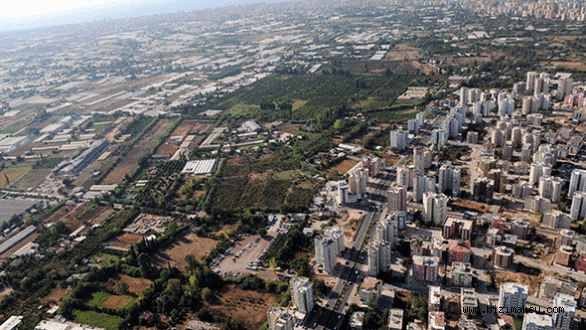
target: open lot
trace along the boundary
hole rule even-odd
[[[143,240],[144,236],[143,235],[128,233],[124,233],[123,235],[119,236],[112,241],[111,241],[109,245],[118,248],[129,250],[131,246]]]
[[[335,167],[330,170],[336,170],[339,174],[343,175],[345,174],[357,164],[359,163],[355,160],[347,159]]]
[[[148,279],[131,277],[120,273],[117,277],[110,280],[108,285],[115,289],[119,282],[124,281],[128,286],[128,293],[136,295],[141,295],[144,290],[150,286],[152,282]]]
[[[193,255],[197,261],[198,260],[207,255],[216,247],[218,241],[208,238],[199,237],[194,233],[188,233],[182,238],[178,240],[170,247],[158,253],[155,257],[154,265],[161,266],[165,266],[169,263],[172,267],[176,267],[180,269],[185,269],[187,263],[184,258],[188,255]]]
[[[283,232],[285,229],[281,227],[281,220],[277,220],[268,230],[266,236],[244,234],[242,240],[238,241],[224,253],[224,257],[214,269],[218,274],[225,276],[230,276],[230,272],[234,275],[238,273],[243,274],[254,274],[266,279],[276,279],[275,274],[262,268],[256,270],[250,269],[250,264],[258,260],[263,252],[269,245],[272,240],[277,237],[279,232]]]
[[[219,304],[210,306],[209,311],[213,316],[223,318],[231,318],[242,324],[248,329],[260,329],[261,325],[266,321],[267,312],[269,307],[277,304],[277,295],[273,293],[260,293],[253,291],[245,291],[240,289],[234,285],[229,285],[222,294],[218,296],[218,300]]]
[[[41,301],[42,304],[53,303],[57,304],[63,299],[67,297],[67,296],[73,289],[72,287],[69,287],[65,288],[56,288],[52,289],[48,295],[44,297]]]

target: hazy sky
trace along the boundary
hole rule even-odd
[[[7,20],[35,16],[52,13],[57,13],[67,11],[75,11],[82,8],[101,7],[103,8],[124,3],[142,2],[138,0],[53,0],[49,1],[45,0],[12,0],[2,4],[2,9],[0,12],[0,19]],[[154,2],[152,1],[141,1],[144,2]]]
[[[215,8],[230,5],[264,2],[279,2],[287,0],[0,0],[2,4],[0,8],[0,31],[16,30],[94,21],[102,19],[113,18],[133,17],[181,11],[188,11],[206,8]]]

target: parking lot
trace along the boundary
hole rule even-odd
[[[274,277],[268,268],[263,268],[261,260],[268,249],[271,243],[278,234],[285,234],[290,226],[289,224],[284,224],[280,219],[267,229],[267,234],[263,237],[256,235],[243,234],[240,240],[234,241],[226,251],[212,262],[212,269],[222,276],[236,276],[244,274],[256,274],[262,277]]]

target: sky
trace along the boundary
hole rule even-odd
[[[0,12],[0,31],[5,31],[36,28],[47,26],[54,26],[75,23],[90,22],[103,19],[114,19],[167,13],[181,11],[189,11],[207,8],[215,8],[230,5],[264,2],[278,2],[284,0],[3,0]]]

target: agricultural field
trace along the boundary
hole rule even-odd
[[[154,207],[165,208],[174,208],[174,205],[167,203],[175,198],[179,189],[183,184],[184,180],[181,171],[187,162],[183,159],[181,160],[167,162],[153,166],[145,170],[139,180],[148,180],[145,186],[137,189],[136,201],[138,205],[154,208]]]
[[[7,188],[12,186],[22,177],[31,171],[32,167],[13,166],[0,171],[0,188]]]
[[[171,247],[161,251],[154,257],[154,263],[156,266],[163,267],[169,264],[173,267],[176,267],[184,270],[187,265],[185,258],[189,255],[193,255],[196,260],[201,260],[201,258],[209,254],[217,245],[218,241],[213,239],[207,238],[199,237],[194,233],[188,233],[173,243]]]
[[[211,188],[207,203],[212,208],[231,210],[250,207],[257,207],[271,209],[278,209],[282,207],[297,209],[303,209],[309,205],[316,189],[319,184],[300,170],[297,162],[286,159],[282,156],[269,155],[258,159],[247,157],[229,159],[222,168],[220,175],[221,179],[219,183]]]
[[[109,330],[114,329],[118,329],[124,320],[120,317],[88,310],[88,311],[75,310],[73,313],[75,317],[74,321],[83,324],[91,325],[97,327],[104,328]]]
[[[217,304],[209,306],[209,311],[214,317],[225,318],[231,317],[240,323],[248,329],[260,329],[261,325],[266,321],[266,314],[269,307],[277,304],[278,296],[272,293],[260,293],[253,291],[248,291],[242,290],[234,285],[229,285],[218,297]]]
[[[145,238],[143,236],[138,234],[125,233],[117,237],[109,243],[110,246],[123,249],[129,250],[131,246],[140,242]]]
[[[86,202],[72,206],[63,206],[49,217],[46,219],[46,223],[53,223],[59,221],[64,222],[70,232],[77,230],[85,221],[89,221],[95,224],[99,224],[112,214],[114,212],[112,208],[103,206],[99,206]]]
[[[147,132],[143,136],[139,141],[137,141],[123,158],[121,162],[107,175],[101,183],[106,185],[111,184],[119,184],[124,179],[125,175],[130,175],[138,166],[141,159],[149,154],[154,147],[156,147],[160,140],[167,132],[168,127],[173,124],[173,120],[160,120]]]

